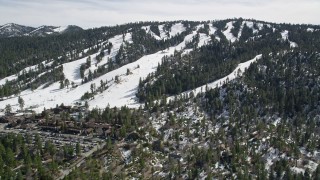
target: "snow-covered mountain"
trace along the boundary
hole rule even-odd
[[[37,28],[33,27],[25,26],[12,23],[10,23],[0,26],[0,37],[10,37],[29,36],[45,36],[53,34],[61,34],[63,33],[76,31],[83,30],[83,29],[77,26],[72,25],[63,27],[49,26],[41,26]]]
[[[8,83],[18,82],[22,75],[31,72],[37,75],[24,82],[20,81],[19,83],[21,87],[26,87],[19,94],[26,101],[25,108],[34,110],[40,112],[45,108],[50,108],[62,103],[66,105],[73,105],[77,103],[83,103],[82,98],[86,92],[93,92],[92,88],[92,84],[97,87],[103,82],[108,83],[108,87],[98,93],[93,93],[93,97],[86,100],[90,105],[91,109],[96,107],[103,108],[108,104],[112,106],[121,106],[138,107],[144,103],[140,103],[136,96],[138,89],[139,80],[146,79],[150,74],[156,73],[158,65],[163,62],[163,58],[172,56],[178,52],[183,56],[187,55],[202,48],[213,43],[227,43],[236,44],[240,42],[247,46],[254,41],[259,42],[270,41],[271,37],[277,44],[281,43],[283,47],[290,49],[297,48],[300,46],[299,42],[293,42],[300,39],[295,35],[293,40],[291,34],[297,33],[294,27],[249,20],[224,20],[226,21],[195,22],[191,23],[182,21],[176,22],[167,22],[149,25],[127,25],[127,29],[123,29],[117,32],[112,32],[108,38],[101,39],[97,41],[96,45],[80,50],[75,49],[54,59],[45,59],[39,64],[27,67],[21,70],[17,73],[0,79],[0,87]],[[48,34],[82,30],[76,26],[60,27],[42,26],[37,29],[13,24],[8,24],[0,28],[2,32],[15,33],[10,36],[20,36],[24,35],[35,36],[44,36]],[[61,80],[56,80],[49,84],[43,83],[35,89],[28,88],[35,82],[51,73],[53,69],[60,67],[62,70],[63,80],[67,80],[70,86],[61,88]],[[215,88],[225,82],[235,78],[237,73],[230,71],[228,76],[218,78],[221,80],[200,84],[192,90],[197,94],[207,88]],[[0,109],[4,109],[7,104],[11,104],[14,111],[20,110],[17,101],[18,96],[12,95],[3,98],[0,102]],[[261,51],[256,53],[244,60],[235,71],[243,71],[250,66],[251,62],[261,56]],[[143,43],[147,42],[148,37],[150,42],[158,44],[171,41],[171,45],[166,45],[161,48],[156,48],[154,52],[150,53],[146,53],[148,47]],[[120,61],[124,61],[125,63],[115,68],[100,74],[101,69],[109,68],[111,61],[115,62]],[[312,33],[309,26],[298,26],[297,29],[303,29],[306,34],[319,32],[316,27],[312,26]],[[137,56],[137,59],[128,59],[129,55],[136,52],[141,47],[144,52],[142,56]],[[145,39],[140,42],[135,42],[138,32],[143,34],[139,38]],[[59,64],[60,59],[64,56],[70,59],[63,63]],[[192,89],[187,89],[182,95],[190,93]],[[175,94],[168,99],[173,99],[180,94]],[[71,59],[71,52],[76,57]],[[98,30],[104,34],[111,33]],[[286,30],[290,28],[293,30]]]
[[[112,130],[106,129],[108,140],[113,139],[105,150],[93,157],[99,164],[101,171],[113,172],[110,177],[121,177],[125,174],[128,179],[266,179],[307,179],[320,176],[320,118],[319,114],[320,84],[320,26],[280,24],[240,18],[217,21],[201,21],[144,22],[82,30],[76,26],[61,27],[45,26],[30,29],[16,25],[1,25],[0,29],[15,32],[15,36],[30,36],[30,38],[3,39],[4,46],[0,46],[0,116],[7,114],[24,115],[31,112],[41,113],[49,121],[41,123],[50,124],[50,117],[55,127],[59,128],[57,117],[68,118],[61,121],[69,127],[80,128],[73,123],[86,124],[96,123],[97,129],[102,130],[102,124],[106,124]],[[45,115],[48,109],[70,108],[64,106],[73,106],[81,112],[72,114],[61,112]],[[84,173],[89,172],[90,163],[85,162],[78,168]],[[70,31],[74,32],[74,36],[58,35]],[[54,33],[59,34],[53,38],[46,36]],[[33,36],[45,36],[44,38],[33,38]]]
[[[0,36],[3,37],[9,37],[22,36],[34,30],[35,30],[35,28],[27,26],[20,25],[12,23],[10,23],[0,26]]]

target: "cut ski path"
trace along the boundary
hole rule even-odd
[[[28,90],[23,91],[20,95],[25,100],[25,108],[32,109],[37,112],[42,112],[44,108],[53,108],[63,103],[65,105],[73,105],[80,100],[81,96],[86,92],[90,92],[90,87],[92,83],[96,84],[96,87],[100,86],[100,80],[107,81],[109,88],[100,94],[98,93],[93,100],[88,101],[90,108],[105,108],[108,104],[112,107],[116,106],[118,107],[126,105],[135,108],[141,106],[137,102],[135,94],[136,94],[140,78],[145,79],[149,73],[155,72],[158,65],[164,56],[169,56],[174,54],[175,50],[179,51],[184,49],[187,42],[191,41],[195,34],[195,32],[185,37],[184,41],[177,45],[156,53],[144,56],[133,63],[128,64],[101,76],[88,83],[80,85],[75,88],[68,88],[60,89],[59,81],[46,88],[40,87],[34,91]],[[19,108],[18,101],[18,97],[13,96],[0,102],[0,109],[4,109],[7,104],[11,104],[13,112],[17,111]],[[83,62],[80,60],[76,62],[69,69],[64,63],[64,73],[67,68],[70,74],[65,75],[72,80],[77,82],[78,78],[75,71]],[[117,83],[114,82],[115,76],[119,76],[121,82]],[[131,72],[128,76],[126,74],[128,68]]]
[[[260,55],[258,55],[254,58],[243,63],[240,63],[233,72],[226,76],[213,82],[199,87],[195,89],[184,92],[176,96],[171,96],[167,98],[167,101],[170,100],[188,95],[192,92],[193,92],[195,96],[198,94],[206,91],[206,89],[208,90],[216,88],[216,87],[220,87],[224,84],[242,75],[245,70],[254,62],[262,57],[261,53]],[[238,73],[239,72],[241,73]]]

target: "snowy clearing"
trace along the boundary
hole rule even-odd
[[[231,41],[232,43],[236,41],[237,39],[231,32],[231,31],[233,28],[233,22],[231,21],[232,22],[228,22],[225,27],[226,29],[227,30],[223,31],[223,33],[228,41]]]
[[[69,26],[61,26],[52,30],[55,32],[60,33],[61,33],[65,31],[68,27]]]
[[[170,37],[176,36],[176,35],[181,33],[185,31],[186,29],[182,23],[178,23],[174,24],[171,28],[171,31],[169,33]]]

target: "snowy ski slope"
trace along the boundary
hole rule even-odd
[[[120,107],[126,105],[130,107],[136,108],[140,106],[135,96],[140,79],[146,78],[150,73],[155,72],[157,67],[161,62],[163,57],[173,55],[174,51],[182,51],[184,55],[194,50],[192,49],[186,49],[186,45],[194,39],[199,34],[199,42],[196,47],[202,47],[211,42],[211,35],[215,35],[215,39],[220,41],[220,37],[217,34],[218,29],[209,22],[209,34],[199,33],[199,29],[204,27],[204,24],[197,25],[191,34],[187,35],[181,43],[177,45],[150,55],[146,55],[134,62],[121,67],[103,75],[85,84],[81,84],[80,70],[80,66],[85,63],[88,56],[75,61],[63,64],[63,71],[65,78],[77,85],[77,87],[60,89],[60,85],[58,81],[48,87],[44,88],[45,84],[33,91],[29,90],[22,91],[20,95],[25,101],[25,108],[34,110],[39,113],[45,108],[51,108],[62,103],[66,105],[73,105],[78,102],[83,102],[79,100],[83,94],[90,91],[90,85],[95,83],[96,87],[100,86],[100,81],[107,82],[108,89],[98,94],[92,99],[88,101],[90,108],[105,108],[107,105]],[[99,63],[95,58],[100,52],[90,55],[91,59],[91,66],[85,71],[85,75],[88,75],[90,69],[93,72],[101,66],[106,66],[109,59],[114,60],[121,46],[126,43],[132,43],[132,33],[117,35],[107,40],[99,43],[101,44],[109,42],[113,44],[110,55],[105,49],[105,55]],[[260,54],[253,59],[241,64],[229,75],[216,81],[189,91],[167,98],[170,99],[193,92],[195,94],[206,91],[206,87],[210,89],[221,86],[228,80],[232,80],[241,75],[241,73],[237,73],[240,69],[242,72],[251,65],[250,64],[260,58]],[[241,37],[243,27],[246,26],[252,29],[254,34],[258,34],[259,30],[263,29],[264,25],[260,23],[256,23],[249,21],[243,21],[236,38],[231,32],[233,25],[233,21],[226,22],[225,30],[222,32],[230,42],[234,42]],[[158,26],[160,32],[160,36],[158,36],[150,30],[150,26],[145,26],[141,28],[158,40],[170,38],[187,30],[181,22],[180,22],[172,25],[169,32],[164,30],[164,24]],[[13,112],[19,109],[17,97],[12,96],[0,101],[0,109],[4,109],[8,103],[12,106]],[[291,47],[297,47],[297,44],[289,40],[288,30],[281,32],[282,40],[288,40]],[[0,85],[4,85],[7,81],[11,81],[17,79],[18,75],[12,75],[0,80]],[[38,69],[37,65],[26,68],[20,72]],[[116,75],[121,79],[117,84],[114,80]],[[47,63],[43,62],[44,66],[50,66],[52,62]],[[129,68],[130,74],[126,75]],[[267,27],[272,27],[268,23]]]
[[[138,107],[141,105],[136,101],[135,96],[140,78],[146,78],[148,74],[156,71],[156,68],[164,56],[169,56],[173,54],[175,50],[179,51],[184,49],[187,42],[191,41],[195,34],[195,32],[185,37],[184,41],[177,45],[156,53],[144,56],[138,60],[134,62],[121,67],[115,70],[105,74],[85,84],[80,84],[75,88],[68,88],[60,89],[59,81],[46,88],[40,87],[34,91],[28,90],[23,91],[20,95],[25,101],[25,108],[32,109],[37,112],[41,112],[45,108],[52,108],[62,103],[65,105],[73,105],[77,102],[79,102],[82,95],[86,92],[90,92],[90,87],[93,82],[97,86],[99,85],[101,80],[108,81],[109,88],[100,94],[96,95],[94,99],[88,102],[91,108],[105,108],[108,104],[111,106],[122,106],[126,105],[130,107]],[[79,82],[79,75],[77,69],[81,64],[85,62],[86,58],[84,58],[73,62],[64,64],[63,65],[66,78],[75,82]],[[18,97],[13,96],[0,102],[0,109],[4,109],[7,104],[11,104],[13,112],[19,110]],[[120,43],[119,37],[115,37],[113,40],[119,42],[114,44],[115,49]],[[120,77],[120,83],[114,82],[115,75]],[[126,75],[127,69],[130,69],[131,73],[132,74]]]

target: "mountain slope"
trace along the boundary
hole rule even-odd
[[[50,35],[55,34],[55,35],[64,33],[69,32],[74,32],[83,30],[83,29],[77,26],[72,25],[72,26],[61,27],[49,26],[41,26],[37,28],[20,25],[12,23],[10,23],[0,26],[0,38],[15,37],[27,36],[31,36],[42,37]]]
[[[0,94],[3,99],[0,103],[2,110],[8,104],[12,105],[14,111],[18,110],[17,97],[13,94],[18,94],[26,100],[25,108],[41,112],[45,108],[54,107],[58,104],[72,105],[76,103],[88,101],[92,108],[97,107],[102,108],[108,104],[112,106],[120,106],[129,105],[133,107],[137,107],[145,103],[151,103],[158,99],[163,99],[163,97],[189,94],[193,89],[198,95],[199,89],[205,90],[204,87],[215,87],[211,83],[219,79],[226,79],[236,68],[238,64],[246,62],[259,54],[275,52],[285,52],[294,48],[307,49],[319,47],[318,39],[311,40],[320,35],[313,25],[314,31],[310,31],[311,26],[283,25],[239,19],[230,20],[207,22],[190,22],[186,21],[176,22],[129,24],[117,27],[103,28],[76,32],[73,36],[78,44],[77,37],[80,33],[90,37],[91,45],[80,49],[70,49],[66,51],[62,54],[58,53],[50,59],[44,57],[40,63],[19,69],[18,73],[0,79]],[[46,26],[34,30],[29,34],[42,34],[68,31],[68,29]],[[308,44],[304,44],[306,39],[310,40]],[[26,62],[17,60],[17,63]]]
[[[10,23],[0,26],[0,37],[9,37],[22,36],[27,33],[32,31],[36,29],[35,28],[26,26],[24,26],[12,23]]]
[[[27,122],[39,117],[36,128],[48,127],[53,131],[47,134],[78,132],[92,139],[93,144],[100,146],[96,139],[102,139],[103,145],[77,168],[58,166],[51,170],[51,166],[43,162],[42,174],[48,176],[59,176],[59,172],[72,171],[65,179],[233,179],[317,179],[320,175],[320,94],[320,53],[320,27],[313,25],[301,25],[279,24],[240,18],[205,22],[195,21],[149,22],[132,23],[111,27],[106,27],[42,37],[25,36],[21,37],[5,38],[0,43],[0,114],[5,116],[1,120],[21,114],[36,113],[31,115]],[[40,34],[50,31],[64,31],[64,28],[44,27],[34,31]],[[36,145],[42,156],[47,156],[48,143],[44,144],[44,152],[41,145]],[[11,157],[24,157],[24,151],[15,150]],[[70,148],[70,159],[79,157]],[[2,141],[17,149],[16,144],[6,141],[4,137]],[[24,177],[38,175],[21,171]],[[29,171],[37,172],[40,168],[33,168]],[[61,150],[58,157],[64,156]]]

